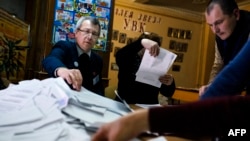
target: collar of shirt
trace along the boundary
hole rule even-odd
[[[84,53],[80,47],[78,45],[77,48],[78,56],[79,56],[83,53]],[[91,50],[88,52],[85,53],[88,54],[89,58],[91,54]]]

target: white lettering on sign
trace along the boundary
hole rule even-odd
[[[228,135],[229,136],[244,136],[245,133],[246,135],[246,129],[230,129]]]

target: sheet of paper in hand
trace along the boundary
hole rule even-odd
[[[154,57],[150,55],[148,50],[145,50],[145,52],[143,56],[142,61],[138,70],[136,74],[136,81],[144,83],[155,86],[155,87],[159,87],[161,86],[161,82],[159,81],[159,77],[165,75],[168,71],[169,69],[172,65],[177,56],[175,53],[174,55],[174,53],[162,48],[160,48],[160,52],[158,56]]]

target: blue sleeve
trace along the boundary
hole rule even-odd
[[[250,40],[248,40],[236,57],[220,72],[212,83],[201,97],[201,99],[205,99],[213,97],[229,95],[236,95],[241,93],[242,91],[250,81]]]
[[[72,55],[73,57],[72,52],[70,48],[72,48],[72,45],[70,43],[63,41],[58,41],[53,47],[51,51],[42,62],[43,68],[44,68],[47,73],[48,71],[49,76],[54,77],[54,71],[59,67],[66,67],[68,68],[70,63],[68,62],[73,62],[72,59],[73,61]]]

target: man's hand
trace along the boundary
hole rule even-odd
[[[148,118],[148,109],[141,109],[143,110],[138,110],[129,114],[126,115],[116,120],[105,124],[101,126],[98,130],[92,137],[92,141],[127,141],[132,139],[136,137],[141,133],[147,131],[148,131],[149,127]]]
[[[148,39],[142,39],[141,44],[142,44],[144,48],[148,49],[151,56],[155,56],[154,57],[158,55],[160,50],[158,43],[152,40]]]
[[[199,90],[199,96],[202,96],[205,92],[209,86],[210,85],[203,85],[205,86],[201,86]]]
[[[66,80],[68,84],[72,85],[73,89],[77,90],[75,91],[80,91],[81,89],[82,84],[83,80],[80,70],[76,69],[69,69],[65,68],[61,67],[63,68],[58,68],[56,74],[57,76],[61,77],[65,80]]]

